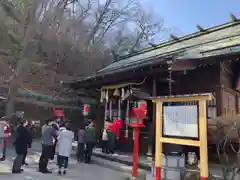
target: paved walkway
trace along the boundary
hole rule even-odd
[[[116,180],[123,180],[130,176],[129,173],[121,171],[118,169],[110,168],[115,166],[117,167],[120,165],[118,164],[111,163],[111,167],[108,162],[105,162],[105,165],[101,160],[101,164],[97,158],[93,158],[93,163],[91,164],[79,163],[73,158],[70,159],[68,174],[65,176],[58,176],[57,173],[58,169],[56,165],[56,161],[52,161],[49,165],[48,168],[54,172],[51,174],[42,174],[37,171],[38,167],[38,163],[40,154],[39,149],[40,146],[39,143],[34,143],[32,149],[30,149],[27,157],[27,161],[30,165],[28,167],[24,167],[24,172],[20,174],[12,174],[11,169],[13,161],[15,154],[12,148],[7,151],[7,157],[6,161],[0,162],[0,180],[7,180],[5,179],[14,180],[45,180],[49,179],[54,180],[88,180],[99,179],[103,180],[107,179]]]
[[[132,166],[132,154],[118,154],[115,156],[109,155],[102,153],[101,149],[99,148],[95,148],[93,154],[95,156],[109,161],[121,163],[130,166]],[[152,160],[152,159],[153,158],[140,156],[139,159],[139,168],[149,171],[151,171],[153,163]],[[209,172],[214,176],[220,178],[222,177],[222,166],[217,164],[209,164]],[[75,141],[73,144],[73,148],[75,151],[77,147],[77,143]]]

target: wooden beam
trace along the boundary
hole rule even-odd
[[[200,142],[198,141],[191,140],[185,139],[173,138],[169,138],[161,137],[160,140],[161,143],[167,143],[171,144],[184,145],[198,147],[200,146]]]
[[[128,83],[123,83],[117,84],[106,86],[102,86],[102,88],[103,90],[116,89],[122,88],[127,86],[131,84],[130,82]]]
[[[209,101],[213,99],[214,99],[213,95],[209,93],[205,94],[194,94],[184,95],[168,96],[153,97],[151,98],[153,102],[160,102],[158,101],[163,102],[185,102],[194,101],[205,100]]]

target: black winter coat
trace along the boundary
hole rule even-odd
[[[21,125],[17,128],[17,135],[14,145],[15,145],[15,149],[17,154],[24,154],[28,151],[27,150],[31,143],[31,138],[30,133],[27,128]]]

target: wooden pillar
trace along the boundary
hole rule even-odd
[[[147,146],[149,146],[148,151],[148,155],[153,156],[155,151],[154,141],[153,137],[155,137],[156,121],[156,104],[154,103],[152,103],[152,125],[149,130],[150,131],[149,133],[150,137],[149,135],[149,141],[151,144]],[[153,79],[152,84],[152,96],[155,97],[157,96],[157,90],[156,79]]]
[[[161,174],[162,158],[162,142],[160,142],[160,140],[162,136],[162,102],[158,101],[156,103],[156,113],[157,111],[156,118],[156,132],[155,137],[156,135],[155,146],[155,151],[156,173],[156,180],[161,180],[162,178]]]
[[[201,171],[200,172],[201,180],[207,180],[208,178],[208,159],[207,136],[207,126],[206,109],[206,101],[204,100],[200,100],[199,103],[199,121],[200,139],[200,167]]]
[[[223,96],[222,97],[223,92],[222,94],[222,90],[224,87],[224,82],[223,77],[224,65],[222,61],[220,61],[219,66],[219,85],[216,86],[216,104],[217,112],[217,116],[219,116],[223,115],[224,111]]]
[[[223,111],[224,106],[223,108],[224,103],[223,105],[222,89],[221,86],[217,86],[216,89],[215,93],[216,91],[216,104],[217,112],[217,116],[221,116],[223,114],[224,110]]]

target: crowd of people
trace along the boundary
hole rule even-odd
[[[47,119],[45,123],[41,128],[41,136],[42,150],[41,155],[39,161],[39,172],[44,173],[53,173],[47,168],[49,160],[53,160],[57,154],[57,159],[58,173],[59,175],[68,173],[67,172],[69,158],[72,153],[72,144],[74,140],[74,133],[71,129],[69,123],[64,120],[64,118],[59,118],[55,119]],[[14,161],[12,169],[12,173],[19,173],[23,172],[22,166],[27,164],[25,160],[27,155],[28,148],[31,148],[32,141],[32,137],[29,124],[27,121],[22,121],[16,130],[17,134],[14,142],[15,150],[17,155]],[[77,158],[79,162],[90,163],[94,146],[96,145],[96,132],[94,120],[87,125],[80,128],[78,132],[78,145]]]
[[[44,173],[53,173],[47,168],[49,160],[53,160],[56,154],[57,161],[58,171],[59,175],[68,173],[67,172],[69,158],[72,153],[72,144],[74,140],[74,134],[73,130],[71,130],[69,122],[65,121],[63,117],[59,118],[48,118],[45,123],[41,128],[41,140],[42,150],[41,155],[39,161],[39,172]],[[32,145],[33,136],[32,133],[32,125],[27,121],[22,120],[16,131],[16,137],[14,143],[15,150],[17,155],[13,163],[12,173],[19,173],[23,172],[22,166],[27,166],[26,158],[28,150]],[[77,132],[78,145],[77,148],[77,160],[80,162],[90,163],[93,151],[98,139],[94,120],[85,125],[85,124],[80,127]],[[115,150],[116,141],[119,136],[120,130],[124,123],[120,120],[116,121],[115,120],[113,124],[110,119],[107,119],[104,124],[102,135],[102,152],[109,154],[114,154]]]

